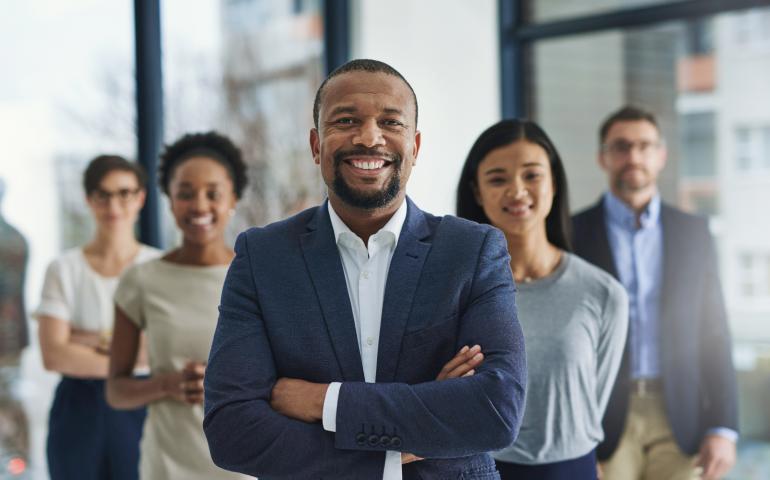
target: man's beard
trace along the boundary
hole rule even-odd
[[[340,169],[345,157],[352,156],[383,156],[382,152],[375,149],[356,148],[344,151],[339,151],[334,154],[334,177],[332,188],[335,194],[345,203],[352,207],[364,210],[373,210],[387,206],[397,197],[401,190],[400,181],[400,167],[402,163],[402,156],[396,153],[386,154],[393,171],[384,189],[370,193],[364,193],[350,186],[344,179]]]
[[[619,173],[615,179],[615,187],[620,191],[635,192],[645,190],[650,186],[652,182],[650,179],[651,175],[647,169],[640,168],[644,175],[644,179],[638,182],[631,183],[623,178],[629,169],[625,169]],[[639,167],[634,168],[639,170]]]

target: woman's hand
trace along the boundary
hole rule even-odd
[[[205,372],[205,364],[201,362],[189,361],[185,366],[183,370],[164,373],[161,378],[162,388],[166,396],[178,401],[192,405],[203,403],[203,380]]]

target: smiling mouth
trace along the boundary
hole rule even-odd
[[[193,217],[188,219],[188,223],[193,226],[198,227],[206,227],[211,226],[214,222],[213,215],[203,215],[205,216]]]
[[[346,159],[345,163],[355,168],[360,170],[371,171],[376,171],[391,165],[392,162],[387,160],[381,159],[364,159],[355,158],[351,159]]]
[[[503,207],[503,211],[511,215],[516,216],[520,216],[528,213],[532,208],[528,205],[517,205],[513,206],[507,206]]]

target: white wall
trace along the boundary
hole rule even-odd
[[[454,213],[455,189],[465,157],[472,144],[481,132],[500,118],[499,50],[497,28],[497,9],[495,0],[388,0],[363,0],[353,3],[352,22],[352,58],[377,58],[400,71],[415,89],[419,106],[418,128],[423,133],[421,150],[408,187],[408,193],[420,207],[434,214]]]

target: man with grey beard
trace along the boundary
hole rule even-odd
[[[607,118],[600,130],[599,164],[608,176],[609,188],[598,204],[574,217],[574,244],[576,253],[615,276],[626,288],[629,298],[629,328],[625,354],[603,421],[606,440],[596,449],[606,480],[645,479],[717,479],[726,474],[735,462],[737,433],[737,394],[726,314],[717,268],[716,250],[705,219],[684,213],[662,202],[657,187],[657,179],[666,162],[667,150],[655,117],[650,113],[636,107],[624,107]]]

